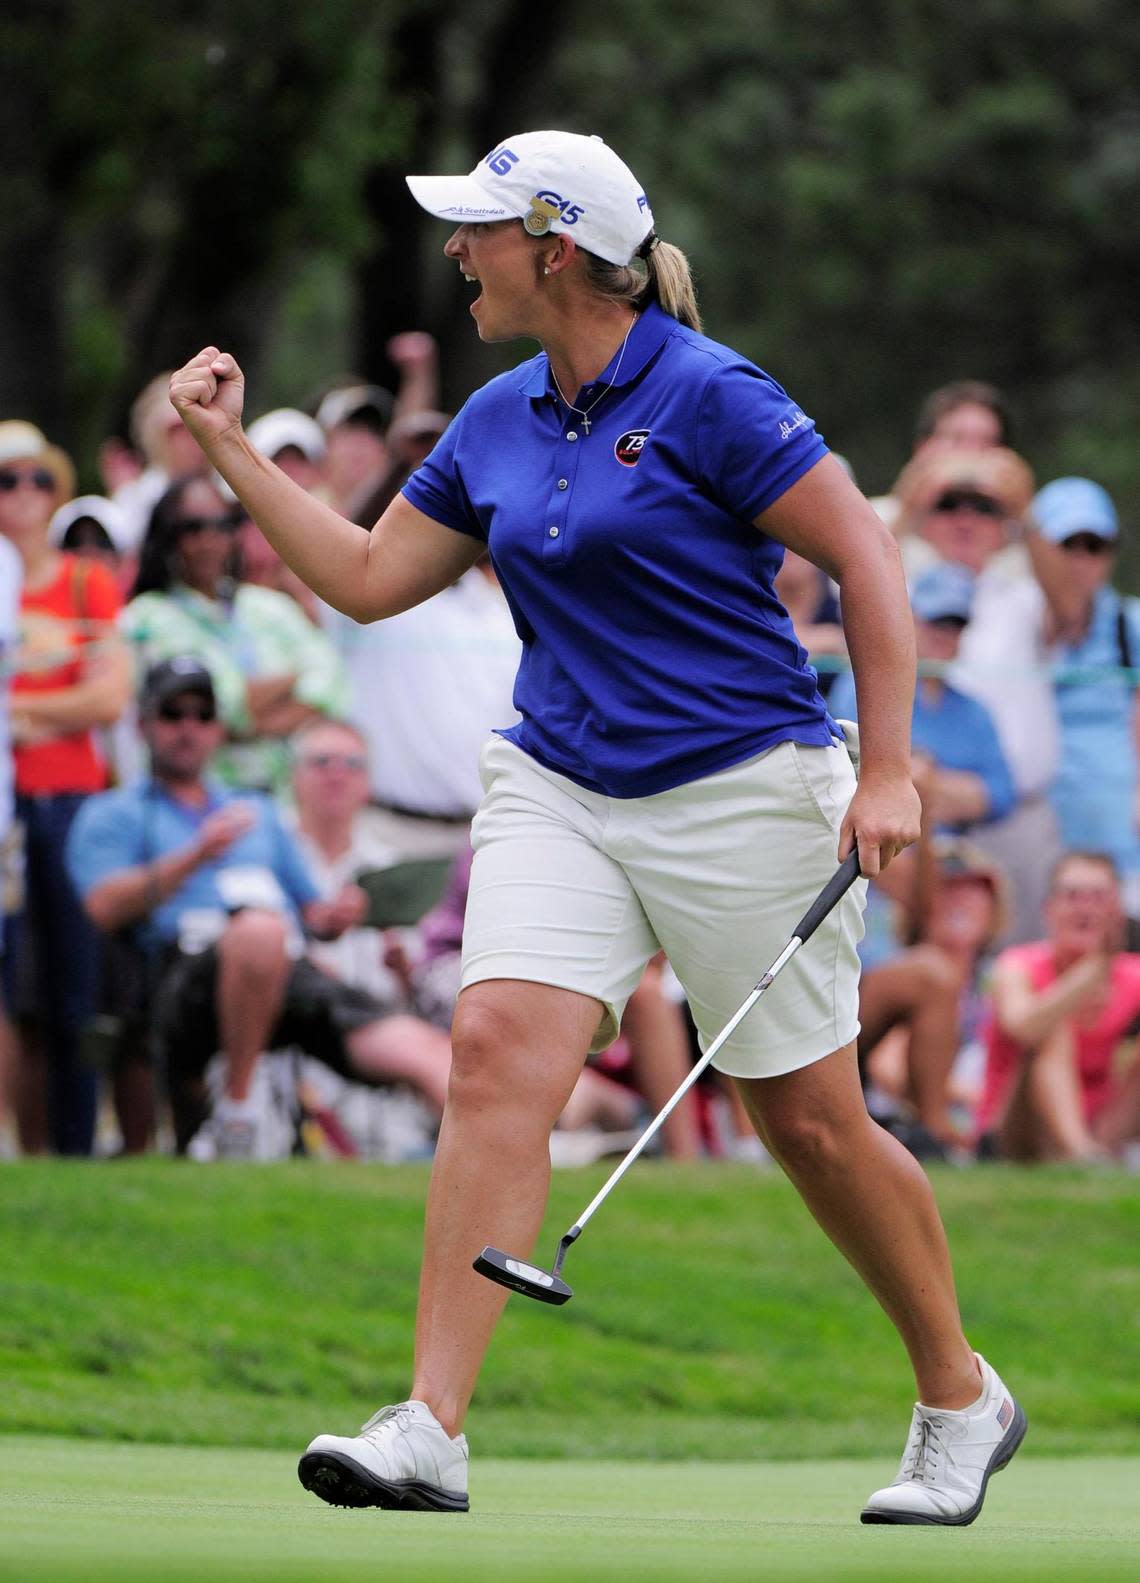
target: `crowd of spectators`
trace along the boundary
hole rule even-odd
[[[0,636],[7,680],[0,712],[0,837],[3,855],[3,1014],[0,1018],[0,1151],[84,1155],[172,1148],[199,1160],[319,1152],[398,1160],[430,1153],[446,1093],[480,748],[495,727],[510,725],[519,640],[489,560],[419,608],[364,628],[326,607],[284,566],[176,419],[159,374],[133,404],[129,435],[108,440],[95,459],[104,493],[77,494],[73,461],[23,417],[0,420]],[[1013,445],[1005,402],[990,385],[964,381],[931,394],[893,491],[873,502],[896,534],[908,576],[920,672],[912,722],[913,770],[924,808],[923,837],[871,888],[863,950],[859,1060],[871,1112],[922,1157],[1138,1161],[1140,1137],[1140,903],[1136,707],[1140,604],[1112,586],[1120,526],[1112,499],[1094,479],[1058,477],[1041,487]],[[444,430],[434,342],[412,332],[391,343],[398,391],[346,378],[311,407],[265,412],[248,429],[255,446],[351,520],[370,525]],[[569,1163],[623,1148],[689,1069],[696,1037],[667,960],[656,959],[630,1003],[619,1043],[587,1068],[552,1139],[553,1158]],[[776,584],[837,721],[859,718],[836,591],[822,571],[789,551]],[[711,1079],[674,1113],[662,1137],[666,1153],[764,1159],[730,1086]]]

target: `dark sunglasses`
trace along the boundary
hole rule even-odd
[[[312,767],[322,770],[337,767],[352,771],[364,771],[367,767],[367,760],[362,754],[344,754],[327,752],[308,755],[299,761],[302,767]]]
[[[1061,541],[1061,548],[1067,552],[1079,552],[1091,555],[1099,555],[1111,553],[1114,547],[1113,542],[1091,532],[1083,531],[1072,535]]]
[[[177,519],[175,526],[178,537],[193,536],[212,529],[224,533],[234,533],[240,524],[241,518],[231,513],[222,515],[190,517]]]
[[[199,705],[171,703],[159,704],[155,712],[156,718],[165,723],[182,723],[189,721],[199,724],[207,724],[216,722],[217,715],[215,706],[203,702]]]
[[[966,620],[958,616],[950,615],[928,620],[927,625],[940,632],[956,635],[960,635],[968,624]]]
[[[23,482],[42,492],[54,492],[56,484],[53,474],[46,469],[37,468],[29,472],[20,472],[8,470],[0,471],[0,492],[15,492]]]
[[[947,514],[963,510],[969,510],[981,515],[996,518],[1004,518],[1005,512],[1000,503],[990,497],[971,491],[952,491],[946,493],[935,502],[933,508],[934,512]]]

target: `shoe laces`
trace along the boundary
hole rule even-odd
[[[913,1481],[928,1484],[936,1482],[940,1465],[945,1456],[947,1425],[943,1419],[917,1413],[909,1438],[897,1482]]]
[[[399,1432],[407,1432],[412,1428],[414,1419],[406,1403],[383,1407],[361,1427],[360,1436],[378,1448],[388,1432],[393,1429]]]

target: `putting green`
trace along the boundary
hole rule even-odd
[[[862,1498],[894,1468],[879,1460],[744,1464],[481,1460],[474,1466],[471,1516],[346,1512],[324,1507],[296,1484],[294,1457],[275,1452],[0,1437],[0,1577],[33,1583],[355,1583],[374,1578],[454,1583],[515,1577],[539,1580],[766,1580],[878,1580],[937,1578],[941,1582],[1107,1583],[1136,1577],[1140,1561],[1140,1530],[1134,1493],[1140,1486],[1140,1458],[1036,1459],[1023,1455],[992,1483],[982,1519],[965,1530],[863,1528],[856,1520]]]

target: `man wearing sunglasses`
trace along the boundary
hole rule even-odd
[[[266,1149],[253,1079],[263,1051],[295,1045],[356,1082],[410,1081],[434,1096],[445,1091],[449,1046],[416,1051],[408,1064],[398,1018],[387,1018],[373,997],[322,972],[305,952],[304,933],[333,940],[363,917],[367,899],[350,884],[324,902],[271,799],[226,788],[206,773],[223,735],[210,671],[187,655],[161,662],[148,671],[140,699],[140,726],[151,758],[151,774],[141,782],[92,798],[73,828],[67,851],[68,866],[91,920],[110,936],[127,931],[143,989],[124,1011],[142,1036],[152,1025],[164,1060],[178,1145],[200,1157],[257,1158]],[[217,1051],[223,1053],[222,1092],[211,1113],[204,1074]]]

